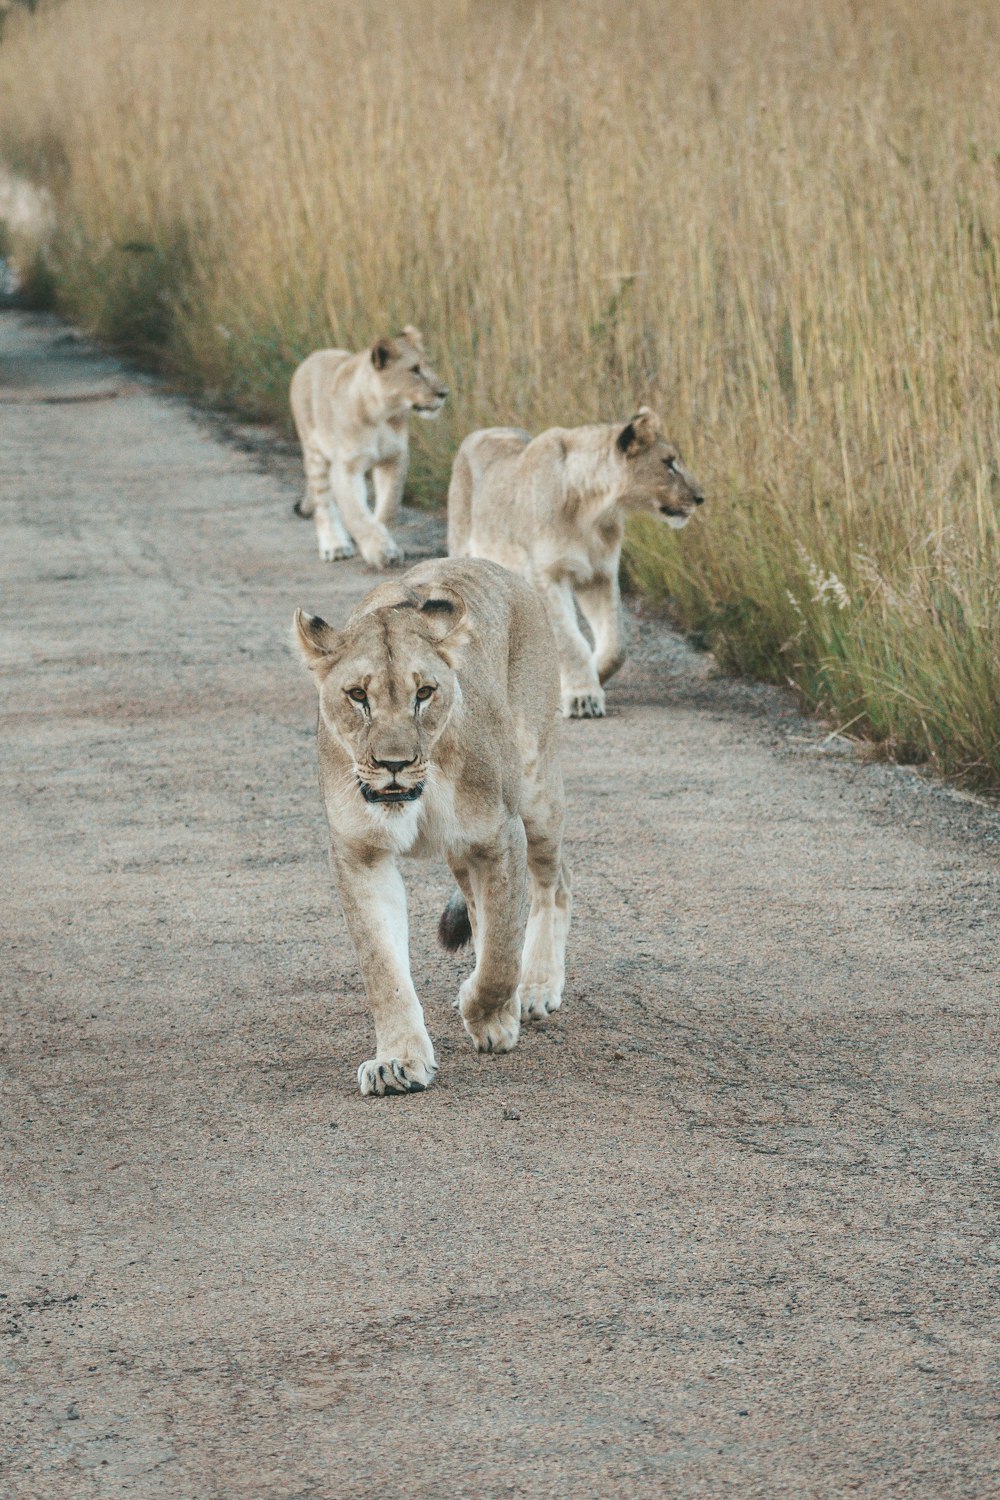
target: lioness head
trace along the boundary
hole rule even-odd
[[[371,349],[371,360],[387,408],[400,412],[413,411],[426,418],[434,417],[440,411],[449,390],[430,366],[419,330],[408,324],[396,337],[379,339]]]
[[[436,587],[427,597],[395,584],[385,584],[369,595],[364,611],[339,632],[320,618],[298,610],[295,615],[296,641],[318,684],[322,723],[349,759],[358,795],[368,804],[388,808],[416,801],[422,795],[432,762],[432,753],[460,696],[452,655],[463,637],[464,603],[450,590]]]
[[[662,436],[659,419],[648,407],[641,407],[622,429],[616,440],[617,451],[624,461],[625,473],[619,499],[627,509],[661,515],[671,527],[680,528],[686,524],[694,508],[703,504],[704,496],[698,483],[682,464],[676,449]]]

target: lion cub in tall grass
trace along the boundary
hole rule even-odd
[[[313,353],[294,371],[290,391],[292,413],[302,447],[307,483],[306,497],[294,507],[300,516],[315,516],[321,560],[330,561],[354,556],[356,544],[366,562],[377,569],[400,563],[404,554],[389,530],[399,508],[408,466],[407,420],[410,410],[429,418],[438,414],[449,392],[428,362],[420,331],[409,325],[393,338],[383,338],[356,354],[334,348]],[[374,507],[368,504],[368,475],[374,491]]]
[[[562,713],[568,717],[597,717],[605,715],[604,684],[623,663],[618,575],[626,514],[647,512],[681,528],[704,497],[698,484],[684,468],[674,447],[662,437],[658,418],[644,406],[628,422],[549,430],[534,438],[518,428],[477,430],[463,441],[455,458],[448,496],[448,544],[450,556],[488,558],[529,579],[543,597],[559,653]],[[594,635],[593,650],[577,624],[577,602]]]

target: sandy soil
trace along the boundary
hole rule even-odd
[[[776,693],[723,680],[655,620],[633,622],[638,654],[612,688],[613,717],[565,726],[576,908],[565,1009],[506,1058],[476,1058],[450,1005],[465,965],[436,950],[433,926],[450,884],[443,866],[411,868],[413,967],[442,1063],[439,1085],[407,1100],[361,1100],[353,1076],[371,1038],[361,988],[329,882],[313,753],[314,691],[285,644],[296,603],[338,620],[373,581],[356,564],[320,565],[311,528],[290,513],[299,482],[294,457],[244,432],[243,443],[39,315],[0,315],[4,756],[3,1144],[0,1492],[6,1497],[597,1496],[982,1496],[1000,1491],[995,1034],[1000,817],[907,771],[864,764]],[[409,514],[402,538],[416,556],[440,546],[441,521]]]

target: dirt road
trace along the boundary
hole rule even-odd
[[[439,1085],[407,1100],[361,1100],[354,1079],[372,1032],[328,875],[313,750],[314,691],[285,644],[296,603],[338,619],[372,582],[356,564],[320,565],[310,526],[292,517],[296,463],[243,451],[189,409],[35,314],[0,315],[0,468],[4,610],[3,1317],[0,1490],[6,1500],[120,1497],[588,1496],[984,1496],[1000,1490],[996,1076],[1000,817],[902,770],[863,765],[776,694],[725,681],[654,622],[635,626],[640,652],[612,689],[613,718],[565,726],[575,904],[566,1006],[507,1058],[476,1058],[450,1005],[465,966],[435,949],[434,922],[451,884],[443,867],[411,868],[414,972],[442,1064]],[[441,521],[410,516],[402,539],[419,556],[440,544]]]

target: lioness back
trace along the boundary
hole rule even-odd
[[[509,488],[520,458],[531,439],[531,435],[523,429],[498,427],[476,431],[466,437],[456,453],[448,495],[448,549],[451,557],[483,556],[483,551],[473,541],[474,520],[480,526],[490,509],[493,491],[499,503],[504,488]],[[525,564],[519,548],[512,547],[508,556],[504,543],[507,538],[501,536],[487,554],[508,567],[520,572]]]
[[[350,351],[337,349],[318,350],[305,359],[294,372],[290,387],[290,404],[300,442],[305,443],[315,430],[329,425],[331,415],[324,410],[324,400],[328,401],[336,386],[336,375],[351,357]]]

